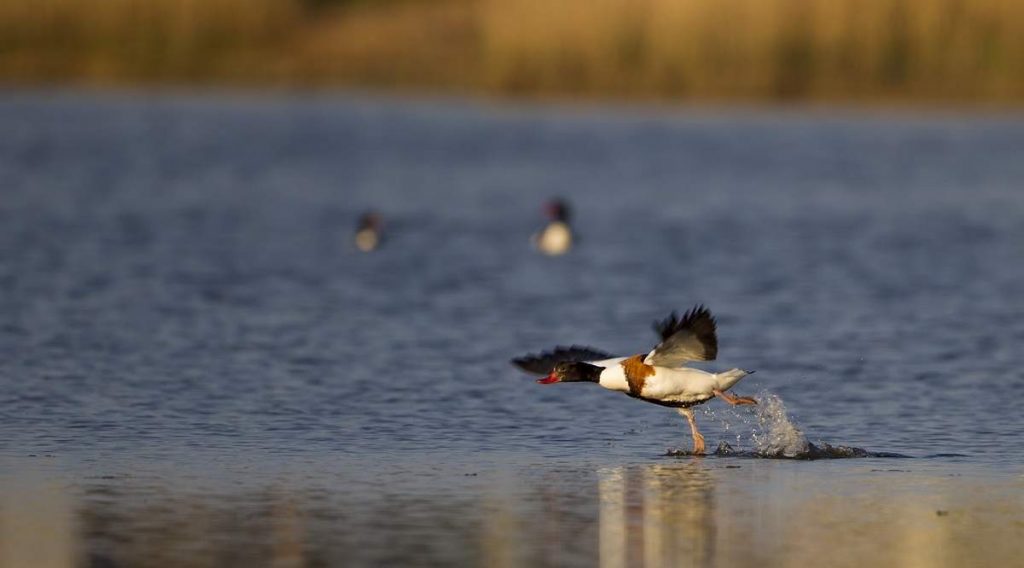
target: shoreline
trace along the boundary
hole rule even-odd
[[[480,108],[500,112],[556,112],[563,117],[612,114],[627,118],[670,116],[716,117],[757,115],[807,117],[844,120],[894,117],[925,120],[963,117],[972,119],[1011,120],[1024,119],[1024,104],[982,104],[976,105],[925,103],[901,104],[805,101],[786,103],[767,101],[738,101],[731,103],[719,101],[679,101],[602,98],[540,97],[518,97],[445,90],[378,90],[354,87],[308,89],[296,88],[255,88],[220,85],[173,85],[169,86],[143,85],[0,85],[0,101],[39,97],[56,100],[80,99],[84,100],[169,101],[251,102],[273,104],[301,101],[315,104],[350,103],[390,106],[412,106],[431,105]]]

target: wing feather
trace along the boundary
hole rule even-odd
[[[569,347],[556,347],[553,351],[536,354],[531,354],[511,360],[511,363],[527,373],[539,375],[545,375],[550,373],[558,362],[589,362],[611,358],[614,356],[603,351],[588,347],[574,345]]]
[[[673,311],[665,320],[654,322],[654,328],[662,340],[645,359],[645,364],[667,367],[677,367],[689,361],[711,361],[717,357],[717,346],[716,323],[708,308],[699,304],[680,317]]]

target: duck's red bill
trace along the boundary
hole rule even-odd
[[[553,373],[545,377],[537,380],[536,382],[540,384],[549,384],[559,382],[559,378]]]

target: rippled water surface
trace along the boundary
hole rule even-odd
[[[841,564],[961,565],[973,558],[1013,564],[1024,552],[1024,448],[1024,121],[1018,116],[967,117],[774,112],[696,113],[647,109],[490,107],[449,101],[387,102],[338,98],[135,97],[28,94],[0,97],[0,550],[1,565],[357,565],[380,564],[587,565],[805,565],[828,552]],[[678,414],[588,385],[539,386],[507,364],[510,357],[574,342],[628,355],[653,346],[650,321],[698,302],[709,305],[719,320],[720,359],[706,367],[757,369],[735,389],[773,403],[736,410],[714,401],[696,414],[711,449],[724,441],[743,453],[803,440],[911,456],[811,462],[665,455],[691,442]],[[541,257],[528,247],[544,200],[558,194],[572,201],[580,245],[562,258]],[[350,245],[354,219],[369,207],[383,213],[388,239],[376,254],[360,254]]]

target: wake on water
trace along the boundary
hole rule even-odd
[[[757,397],[758,405],[754,414],[741,417],[742,430],[748,432],[754,448],[750,450],[738,450],[724,440],[711,455],[720,456],[807,460],[876,457],[908,457],[900,454],[881,452],[871,452],[860,448],[824,443],[812,444],[804,434],[789,417],[782,399],[776,395],[762,391]],[[730,414],[728,418],[716,416],[716,411],[708,409],[707,414],[721,421],[727,431],[735,429],[731,421],[736,415]],[[673,456],[690,456],[693,452],[682,450],[669,450],[666,455]],[[741,444],[744,434],[740,433],[736,437],[737,444]]]

